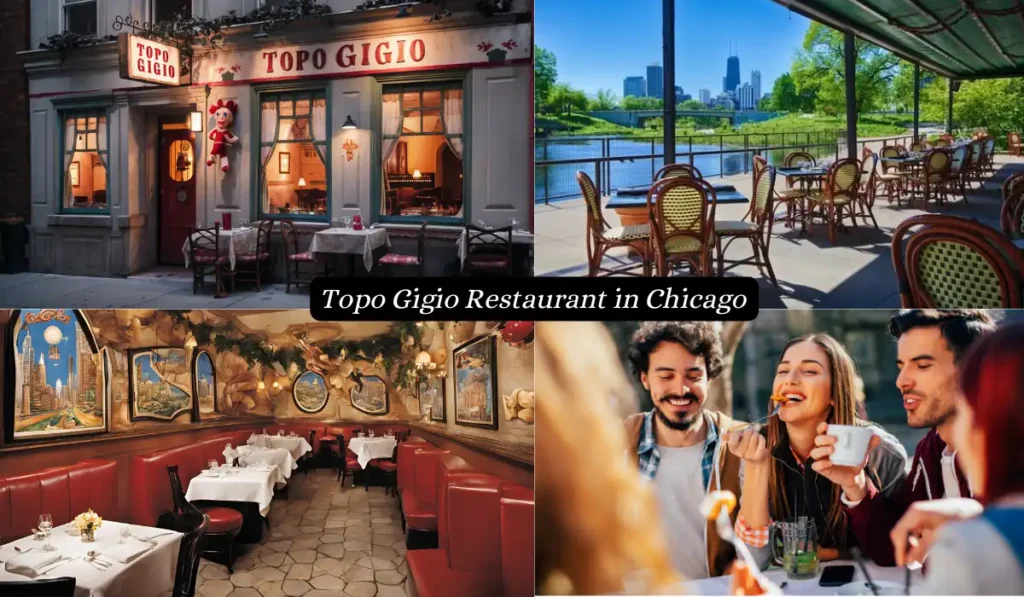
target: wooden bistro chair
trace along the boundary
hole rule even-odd
[[[0,582],[0,595],[7,597],[74,597],[77,582],[75,577],[59,577],[55,578],[39,578],[30,580],[8,581]]]
[[[382,256],[378,261],[381,275],[386,275],[392,271],[395,267],[416,267],[416,277],[422,277],[424,272],[425,258],[425,243],[427,223],[423,222],[420,227],[417,237],[417,251],[415,255],[395,253],[390,252]]]
[[[952,150],[949,171],[946,181],[946,187],[944,191],[947,197],[953,194],[957,194],[961,196],[965,205],[967,202],[966,187],[964,177],[964,165],[967,159],[968,147],[961,146]]]
[[[1015,240],[1024,239],[1024,201],[1018,196],[1014,209],[1007,236]],[[1003,230],[1005,234],[1007,231]]]
[[[1024,172],[1015,172],[1005,180],[1001,188],[1001,197],[1003,204],[1014,195],[1020,195],[1024,190]]]
[[[941,137],[937,139],[932,144],[933,148],[950,148],[950,142],[947,138]]]
[[[993,137],[987,136],[984,140],[984,157],[982,167],[984,173],[994,174],[994,165],[995,141]]]
[[[1021,192],[1012,195],[1002,204],[1000,212],[1000,226],[1001,230],[1006,237],[1015,239],[1021,238],[1022,232],[1021,216],[1019,206],[1023,204]]]
[[[314,253],[309,251],[303,252],[298,252],[298,234],[293,222],[289,220],[282,220],[279,225],[285,252],[286,293],[290,293],[290,285],[310,284],[316,276],[315,270],[303,272],[300,266],[304,264],[311,264],[316,265],[316,257]],[[328,260],[324,260],[323,273],[325,277],[329,275]]]
[[[230,269],[228,256],[220,254],[220,226],[218,222],[211,228],[203,228],[187,227],[189,251],[193,272],[193,294],[205,285],[205,277],[211,274],[215,275],[216,291],[216,296],[226,296],[224,285],[224,277],[231,278],[232,291],[234,291],[234,273]]]
[[[975,220],[949,215],[924,214],[907,219],[896,228],[891,245],[893,261],[903,308],[1021,308],[1021,273],[1024,269],[1024,254],[999,232]]]
[[[969,173],[970,179],[980,183],[983,182],[985,171],[985,164],[987,159],[985,154],[986,146],[984,138],[975,140],[971,144],[971,148],[972,158]]]
[[[937,205],[941,205],[945,203],[950,168],[952,159],[949,151],[945,149],[935,149],[927,152],[922,160],[923,168],[914,176],[907,179],[912,189],[909,203],[912,207],[915,199],[919,195],[923,200],[926,209],[929,199],[934,199]]]
[[[467,224],[464,232],[466,236],[465,257],[463,268],[463,275],[470,277],[477,275],[498,276],[512,276],[512,243],[511,238],[513,229],[511,225],[499,228],[489,229]]]
[[[258,291],[261,290],[262,279],[265,271],[268,275],[271,265],[270,243],[274,221],[267,219],[259,221],[256,225],[257,231],[257,241],[255,251],[236,256],[237,266],[236,278],[246,281],[254,280]]]
[[[811,194],[807,198],[810,204],[804,219],[804,227],[815,210],[820,210],[825,218],[830,242],[835,243],[835,229],[842,226],[842,219],[844,215],[849,215],[852,223],[856,227],[856,219],[855,208],[860,190],[861,165],[856,158],[846,158],[833,163],[828,172],[825,185],[820,193]]]
[[[397,445],[390,458],[380,459],[372,459],[368,466],[378,472],[378,476],[383,482],[385,487],[386,495],[392,495],[397,497],[397,464],[398,452]],[[367,490],[369,485],[367,482]]]
[[[887,161],[887,158],[896,158],[901,157],[902,153],[899,147],[892,145],[882,147],[879,154],[882,170],[877,176],[878,186],[884,187],[886,196],[891,204],[895,198],[898,206],[901,206],[902,190],[902,179],[899,173],[899,165],[895,162]]]
[[[877,167],[878,161],[878,156],[866,148],[866,154],[862,162],[860,185],[860,191],[857,197],[857,206],[860,210],[860,214],[854,216],[861,218],[866,225],[869,217],[873,225],[877,229],[879,228],[876,220],[873,214],[873,208],[875,201],[879,184]]]
[[[786,177],[786,190],[775,193],[775,199],[781,204],[786,205],[786,214],[785,219],[787,228],[792,228],[796,219],[802,219],[803,215],[801,208],[803,201],[811,191],[809,187],[810,183],[794,177]],[[799,151],[787,154],[783,161],[783,166],[787,168],[795,167],[800,163],[805,162],[813,166],[817,163],[811,153]]]
[[[587,229],[586,234],[588,265],[588,276],[595,277],[618,274],[650,276],[651,272],[650,247],[650,224],[640,224],[628,226],[611,227],[603,216],[600,196],[591,178],[585,172],[577,171],[576,177],[587,206]],[[636,251],[641,257],[641,263],[629,263],[610,268],[603,267],[603,261],[608,250],[618,247],[625,247]],[[641,274],[632,271],[638,268],[643,269]]]
[[[658,181],[648,193],[648,210],[651,223],[653,258],[658,276],[669,276],[677,266],[685,264],[689,266],[692,273],[701,276],[711,275],[711,252],[714,232],[715,190],[706,180],[680,177]]]
[[[209,518],[204,516],[191,518],[191,528],[185,527],[185,531],[180,544],[172,597],[193,597],[198,574],[203,542],[210,523]]]
[[[1022,154],[1022,142],[1020,132],[1009,132],[1007,136],[1007,149],[1010,154],[1020,158]]]
[[[926,144],[921,141],[916,141],[911,143],[909,150],[913,153],[918,153],[926,151]]]
[[[765,271],[773,284],[778,286],[769,258],[766,236],[770,239],[773,208],[772,200],[776,173],[775,169],[767,166],[760,169],[754,183],[754,197],[749,211],[750,221],[714,221],[715,246],[718,263],[718,275],[723,276],[726,270],[726,264],[730,265],[729,270],[741,264],[757,265],[759,271]],[[753,256],[744,260],[725,261],[724,252],[733,241],[740,238],[749,239],[753,250]],[[722,239],[727,239],[726,246],[722,246]]]
[[[346,477],[352,477],[352,487],[355,488],[355,474],[361,470],[357,457],[352,451],[347,449],[347,441],[345,435],[339,434],[336,438],[337,446],[339,450],[340,457],[337,461],[338,471],[338,480],[344,488],[344,481]],[[353,432],[358,434],[358,431]]]
[[[694,166],[686,164],[668,164],[661,168],[656,174],[654,180],[656,181],[668,178],[683,177],[695,178],[699,179],[703,177],[699,170]]]
[[[172,529],[187,534],[195,528],[196,513],[204,515],[208,522],[201,548],[203,553],[223,553],[227,556],[225,564],[229,573],[233,573],[234,553],[234,540],[241,530],[244,522],[243,515],[238,511],[224,506],[206,506],[198,508],[186,500],[179,475],[177,465],[167,467],[174,507],[172,511],[164,514],[158,522],[158,527]]]

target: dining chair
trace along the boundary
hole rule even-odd
[[[650,249],[650,224],[641,224],[626,226],[610,227],[602,212],[601,199],[591,178],[584,171],[577,171],[576,176],[587,207],[586,242],[589,277],[620,274],[649,276],[651,272]],[[641,259],[640,263],[629,263],[609,268],[603,266],[604,257],[611,248],[628,248],[638,253]],[[638,274],[634,272],[638,268],[642,269],[642,273]]]
[[[193,529],[196,513],[203,515],[209,520],[202,543],[202,552],[214,554],[223,553],[226,557],[226,564],[229,574],[233,573],[234,555],[234,539],[241,531],[244,521],[243,516],[239,511],[223,506],[207,506],[197,507],[186,499],[178,472],[178,465],[167,467],[174,509],[159,518],[158,527],[172,529],[186,534]]]
[[[973,180],[982,183],[985,175],[985,165],[987,160],[986,153],[986,144],[984,138],[980,138],[972,142],[972,159],[970,173]]]
[[[873,207],[876,199],[879,183],[878,178],[878,156],[869,150],[861,162],[861,169],[860,188],[857,198],[857,205],[860,209],[860,214],[854,216],[861,218],[866,224],[869,217],[873,225],[877,229],[879,228],[876,220],[873,214]]]
[[[309,470],[314,467],[316,462],[314,452],[312,448],[315,446],[316,430],[312,428],[309,432],[307,442],[311,448],[310,452],[306,453],[300,460],[304,475],[308,475]]]
[[[770,241],[773,207],[772,201],[776,172],[774,168],[767,166],[760,170],[754,185],[754,195],[749,212],[750,221],[714,221],[715,246],[718,263],[718,275],[723,276],[728,264],[730,270],[740,265],[748,264],[757,266],[760,273],[766,271],[769,278],[774,285],[779,286],[770,262],[766,236]],[[724,257],[725,251],[732,242],[741,238],[749,239],[754,255],[748,259],[727,261]],[[722,239],[728,239],[723,248]]]
[[[658,276],[670,276],[677,266],[688,265],[692,273],[701,276],[711,275],[711,252],[713,244],[715,203],[715,192],[712,186],[703,179],[677,177],[659,181],[652,186],[647,199],[649,218],[651,223],[653,258]]]
[[[1019,195],[1024,192],[1024,171],[1012,173],[1003,183],[1001,190],[1001,197],[1003,204],[1014,195]]]
[[[510,276],[512,272],[512,243],[511,238],[513,229],[512,225],[492,229],[466,224],[464,230],[466,238],[465,245],[465,258],[463,266],[463,275],[470,277],[478,274],[498,276]]]
[[[1021,157],[1022,153],[1022,144],[1020,132],[1009,132],[1007,136],[1007,147],[1008,153],[1017,157]]]
[[[273,220],[265,219],[256,223],[257,237],[255,251],[236,255],[236,278],[245,281],[255,281],[257,290],[261,292],[261,284],[265,269],[269,272],[271,263],[270,242],[274,224]],[[254,274],[250,278],[249,274]]]
[[[384,495],[392,495],[397,497],[397,473],[398,451],[396,446],[390,458],[384,459],[377,459],[371,460],[370,466],[378,472],[379,476],[383,479],[386,493]],[[367,483],[367,489],[369,484]]]
[[[193,517],[193,525],[190,531],[185,532],[180,542],[172,597],[194,597],[199,566],[202,552],[201,547],[207,530],[209,526],[209,518],[204,515]]]
[[[0,582],[0,595],[7,597],[74,597],[77,582],[75,577],[60,577],[49,579],[35,579],[23,581],[8,581]]]
[[[662,167],[656,174],[654,178],[655,181],[668,178],[681,177],[697,178],[699,179],[703,177],[699,170],[694,166],[687,164],[669,164]]]
[[[204,287],[206,276],[211,274],[215,275],[216,294],[225,294],[223,281],[224,277],[231,277],[232,291],[234,291],[234,276],[229,267],[229,258],[220,254],[220,224],[216,222],[212,228],[205,228],[187,227],[189,255],[193,271],[193,294],[196,294],[198,289]]]
[[[417,251],[415,255],[402,254],[389,252],[381,257],[378,261],[378,265],[382,276],[388,273],[395,267],[407,267],[416,266],[416,276],[422,277],[425,263],[425,254],[424,256],[427,222],[423,222],[420,227],[417,237]]]
[[[933,148],[946,148],[950,147],[950,143],[948,139],[944,138],[940,138],[935,140],[932,144]]]
[[[830,166],[822,192],[808,195],[807,200],[811,203],[805,214],[803,225],[806,229],[807,220],[811,218],[815,210],[820,210],[825,218],[830,242],[835,243],[835,232],[837,228],[842,226],[842,220],[844,213],[849,215],[852,223],[856,227],[855,207],[860,187],[861,166],[857,158],[846,158],[835,162]]]
[[[1024,256],[1010,241],[998,231],[975,220],[949,215],[924,214],[909,218],[896,227],[891,244],[891,252],[903,308],[1020,308]]]
[[[797,220],[802,219],[803,215],[801,207],[803,201],[811,191],[809,185],[808,179],[802,180],[796,177],[786,177],[786,190],[779,192],[775,191],[775,198],[777,202],[786,206],[786,214],[785,219],[787,228],[792,228]],[[792,168],[802,163],[807,163],[813,166],[817,163],[815,159],[809,152],[796,151],[786,155],[783,160],[783,167]]]
[[[984,141],[984,156],[983,169],[989,174],[994,174],[994,164],[995,142],[994,138],[990,136],[987,136]]]
[[[358,458],[351,450],[347,450],[348,439],[343,435],[338,435],[336,439],[339,450],[340,457],[337,461],[338,471],[338,480],[344,488],[344,479],[350,475],[352,478],[352,487],[354,488],[356,484],[356,474],[361,468],[358,462]]]
[[[879,153],[882,172],[878,174],[877,179],[880,186],[884,186],[885,190],[885,194],[891,204],[895,198],[898,206],[901,206],[902,192],[902,179],[899,173],[900,170],[898,162],[887,161],[888,158],[900,158],[902,154],[898,146],[892,145],[882,147]]]
[[[926,149],[923,142],[919,141],[916,141],[911,143],[909,148],[910,152],[915,153],[919,153],[925,151]]]
[[[279,225],[285,252],[286,289],[286,293],[290,293],[290,287],[293,283],[297,286],[304,284],[309,285],[316,276],[315,272],[303,272],[300,266],[304,264],[317,264],[315,253],[308,251],[298,252],[298,232],[292,220],[282,220]],[[325,277],[329,276],[328,260],[324,260],[323,273]]]
[[[954,193],[960,194],[965,205],[968,203],[964,173],[964,165],[967,159],[969,148],[963,146],[952,149],[949,173],[947,177],[945,192],[947,196]]]
[[[1003,202],[1000,211],[1000,228],[1004,235],[1009,238],[1019,238],[1021,227],[1021,222],[1018,213],[1020,204],[1024,204],[1022,200],[1023,193],[1017,193],[1010,196],[1007,200]]]
[[[912,207],[916,198],[920,196],[924,203],[924,208],[927,208],[929,199],[934,199],[937,205],[943,205],[946,199],[945,195],[951,163],[951,152],[945,149],[934,149],[927,152],[922,159],[922,168],[913,176],[908,177],[907,181],[911,189],[908,205]]]
[[[1016,240],[1024,238],[1024,201],[1018,196],[1010,224],[1008,237]]]

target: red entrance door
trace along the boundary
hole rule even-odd
[[[159,161],[160,182],[159,245],[159,257],[162,264],[184,264],[184,256],[182,250],[187,238],[187,227],[196,225],[196,183],[195,134],[186,129],[165,130],[161,130],[161,139]]]

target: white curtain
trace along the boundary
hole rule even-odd
[[[68,117],[66,123],[65,141],[64,166],[65,177],[64,184],[64,206],[69,207],[72,205],[71,199],[73,192],[71,181],[70,167],[76,146],[76,136],[75,119],[72,117]]]
[[[277,106],[277,102],[267,102],[263,104],[261,112],[261,159],[262,163],[261,174],[261,198],[264,210],[269,210],[268,197],[269,199],[268,180],[266,168],[274,151],[274,145],[277,134],[278,119]]]
[[[326,111],[326,100],[318,99],[313,101],[311,113],[312,115],[312,136],[314,141],[325,141],[327,136]],[[322,162],[326,165],[325,147],[314,143],[314,147]]]
[[[402,117],[400,94],[390,94],[383,96],[382,111],[382,170],[385,190],[387,187],[386,164],[398,143]]]
[[[106,151],[107,153],[107,125],[105,116],[98,116],[97,135],[97,150],[99,158],[104,167],[107,168]]]
[[[463,134],[463,98],[462,90],[446,90],[444,93],[444,105],[443,103],[444,116],[443,120],[446,139],[456,156],[461,160],[463,153],[463,139],[461,135]]]

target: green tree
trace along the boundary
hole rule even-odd
[[[618,107],[618,100],[614,93],[609,89],[599,89],[594,97],[588,100],[588,110],[595,111],[602,111],[613,110]]]
[[[944,122],[947,114],[948,100],[948,79],[937,75],[927,70],[921,69],[921,80],[920,120],[931,122]],[[914,77],[914,64],[900,59],[898,71],[893,79],[890,89],[890,105],[898,112],[912,113],[914,89],[913,83]]]
[[[808,28],[802,48],[797,54],[792,67],[792,74],[798,93],[814,92],[815,97],[815,110],[828,115],[844,114],[845,108],[844,34],[814,21]],[[889,85],[898,70],[899,58],[889,52],[858,38],[855,42],[856,60],[856,110],[859,115],[881,109],[889,98]]]
[[[803,93],[799,93],[793,77],[790,73],[784,73],[775,80],[769,101],[766,108],[775,111],[782,111],[794,113],[808,113],[814,111],[815,93],[813,89],[807,90]]]
[[[692,122],[693,126],[704,128],[718,127],[721,123],[721,119],[715,117],[700,116],[696,117],[688,117],[687,120]],[[678,110],[708,111],[708,107],[698,100],[690,99],[676,106]]]
[[[620,103],[623,110],[659,110],[663,109],[664,104],[662,100],[658,98],[648,97],[625,96]]]
[[[547,96],[547,110],[552,113],[571,115],[574,110],[581,112],[586,110],[588,101],[585,93],[580,90],[573,89],[568,85],[564,83],[556,83],[552,87]]]
[[[534,68],[535,72],[535,110],[541,110],[546,106],[548,96],[557,79],[556,57],[553,53],[538,46],[535,46]]]
[[[986,128],[1000,146],[1005,146],[1007,133],[1013,131],[1024,131],[1024,78],[1012,78],[1010,79],[993,79],[963,82],[959,92],[954,93],[954,114],[955,126],[962,129]]]

